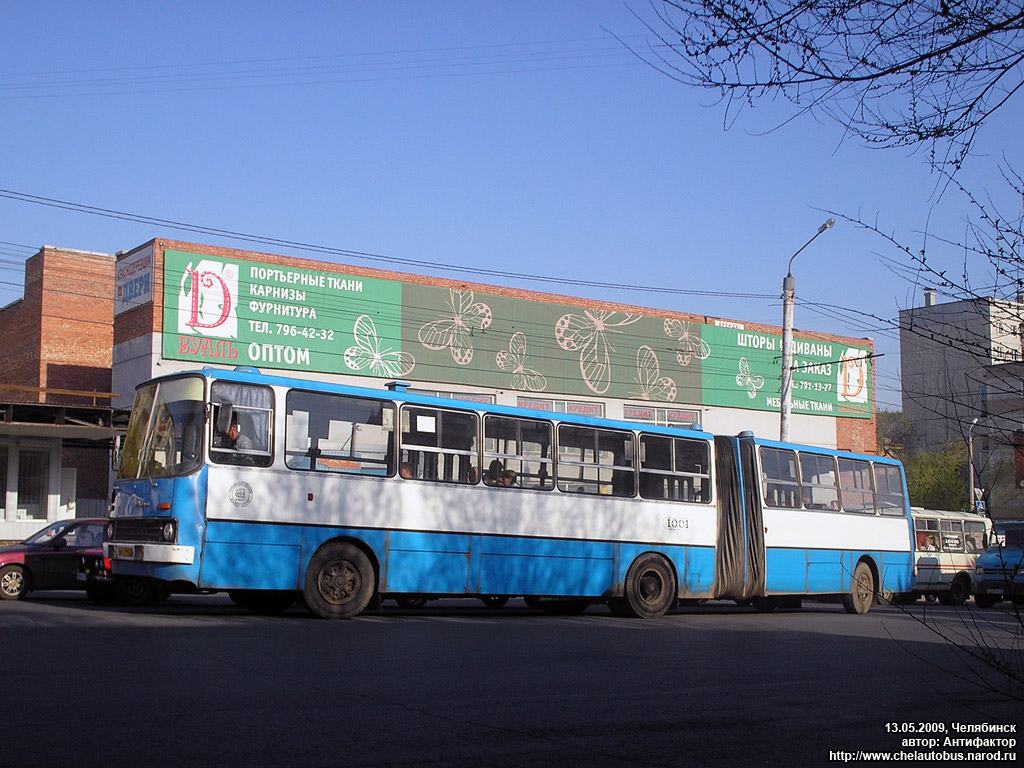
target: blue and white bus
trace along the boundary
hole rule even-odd
[[[117,577],[175,589],[226,590],[237,603],[265,613],[282,610],[302,598],[313,613],[326,618],[351,618],[382,599],[418,596],[520,596],[552,613],[569,613],[603,601],[619,616],[658,617],[683,600],[729,599],[767,609],[809,598],[839,598],[849,612],[866,613],[880,594],[908,591],[913,581],[913,528],[902,469],[895,460],[735,436],[451,400],[412,392],[398,381],[381,390],[261,374],[253,369],[203,370],[149,380],[139,386],[123,448],[105,549]]]

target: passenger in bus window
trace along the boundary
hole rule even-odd
[[[252,440],[246,435],[241,433],[238,421],[233,421],[230,426],[227,434],[231,442],[231,447],[236,450],[253,450],[254,446]]]
[[[503,468],[502,462],[497,459],[493,459],[490,463],[484,477],[485,484],[490,485],[499,485]]]
[[[479,479],[479,470],[476,466],[471,466],[468,471],[467,476],[467,482],[470,484],[476,484]]]
[[[515,470],[507,469],[502,471],[500,475],[499,485],[502,487],[511,487],[515,485],[517,481],[517,474]]]
[[[400,476],[405,479],[412,479],[413,475],[412,466],[411,464],[406,462],[401,465],[400,470]]]
[[[937,540],[935,536],[931,534],[926,536],[924,551],[938,551]]]

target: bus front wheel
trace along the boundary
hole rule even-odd
[[[874,578],[870,567],[865,562],[861,562],[856,566],[853,576],[850,593],[842,596],[842,603],[847,613],[856,614],[864,614],[869,611],[874,600],[875,592]]]
[[[311,611],[322,618],[335,619],[347,619],[359,614],[368,604],[374,592],[374,570],[368,558],[362,550],[352,544],[336,542],[324,545],[315,553],[307,567],[304,590],[304,598]]]
[[[656,618],[662,616],[673,606],[676,596],[676,583],[673,569],[663,557],[655,553],[646,553],[633,562],[627,574],[624,586],[624,596],[611,599],[609,606],[616,615],[634,618]]]

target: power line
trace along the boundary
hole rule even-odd
[[[0,198],[92,215],[224,238],[266,246],[286,248],[328,256],[372,262],[394,264],[430,271],[480,275],[530,282],[579,286],[604,289],[666,294],[724,298],[769,299],[777,298],[776,294],[744,293],[687,289],[604,282],[500,270],[464,265],[441,265],[425,260],[390,256],[245,233],[93,206],[4,189],[0,189]]]

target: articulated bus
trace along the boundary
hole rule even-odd
[[[301,598],[315,615],[348,619],[385,598],[433,596],[519,597],[551,613],[573,613],[602,601],[618,616],[658,617],[684,600],[729,599],[766,611],[808,597],[840,600],[849,613],[866,613],[880,594],[910,591],[914,572],[913,527],[901,465],[890,459],[735,436],[453,400],[410,392],[400,381],[380,390],[261,374],[254,369],[202,370],[149,380],[139,386],[123,447],[105,548],[117,577],[160,586],[165,590],[225,590],[236,603],[260,612],[280,612]]]

